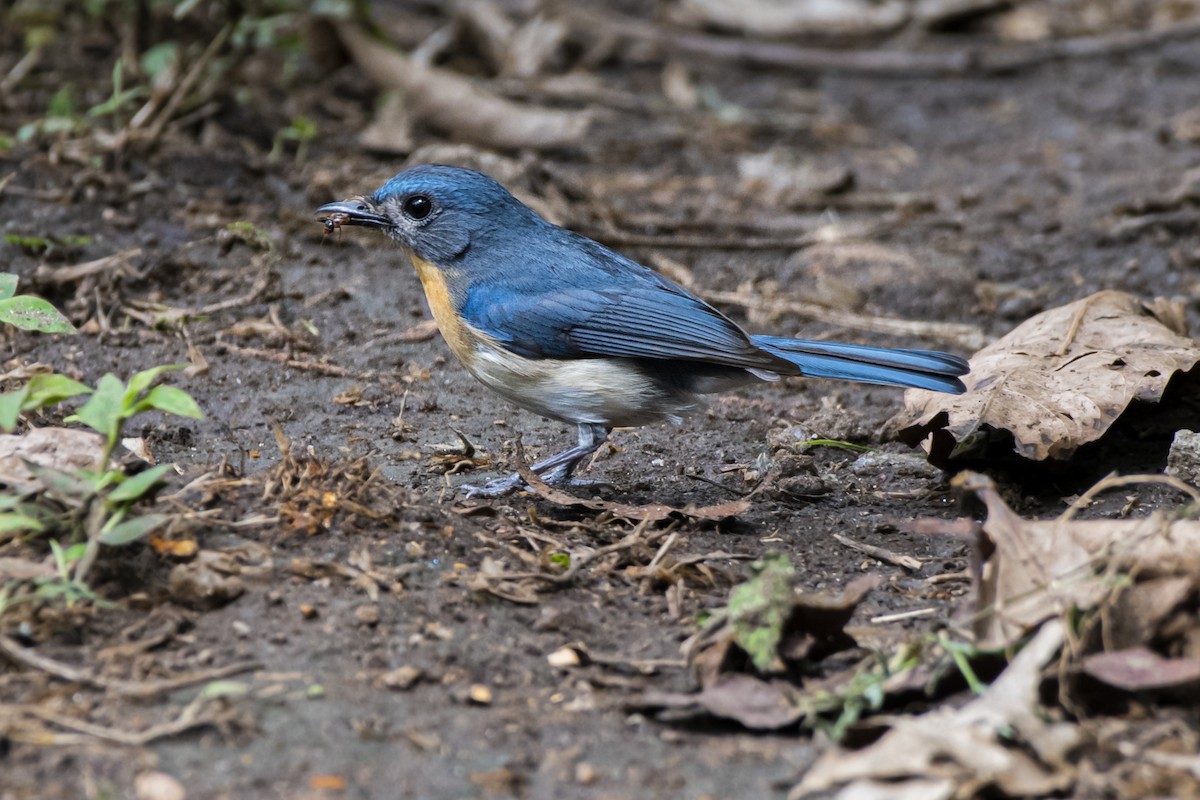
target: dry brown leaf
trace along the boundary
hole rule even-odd
[[[35,562],[20,558],[12,557],[0,557],[0,585],[5,585],[11,582],[29,581],[43,579],[51,579],[57,576],[57,572],[53,564],[45,562]]]
[[[97,460],[103,451],[104,440],[102,436],[91,431],[54,427],[32,429],[23,435],[0,435],[0,483],[26,491],[36,489],[38,483],[25,465],[24,461],[31,461],[39,465],[70,473],[83,469],[95,469]]]
[[[719,677],[713,684],[694,694],[648,690],[639,703],[641,707],[673,711],[689,716],[708,714],[719,719],[734,720],[751,730],[775,730],[793,725],[809,712],[809,705],[801,702],[801,691],[784,680],[766,680],[744,673],[727,673]]]
[[[1079,301],[1038,314],[972,357],[967,394],[953,396],[917,390],[907,392],[905,409],[888,424],[900,438],[913,446],[932,433],[931,461],[945,460],[958,445],[971,441],[989,429],[1010,431],[1019,455],[1036,460],[1068,458],[1082,445],[1099,439],[1133,400],[1158,402],[1174,372],[1189,371],[1200,359],[1200,345],[1164,324],[1161,303],[1155,309],[1130,294],[1106,290]],[[1176,316],[1165,315],[1169,324]]]
[[[877,743],[856,752],[838,748],[827,751],[788,796],[792,800],[838,789],[837,798],[878,796],[858,793],[879,781],[888,780],[901,797],[908,781],[932,782],[939,787],[948,781],[960,788],[992,784],[1007,796],[1039,796],[1067,788],[1073,780],[1073,770],[1064,760],[1080,736],[1074,724],[1046,722],[1037,711],[1042,667],[1057,655],[1065,636],[1062,624],[1056,620],[1046,624],[983,695],[960,708],[943,708],[915,718],[900,718]]]
[[[1023,519],[1006,505],[990,478],[966,472],[955,479],[955,484],[975,492],[987,507],[988,516],[976,540],[978,571],[976,576],[977,598],[974,632],[981,647],[1010,647],[1041,622],[1074,608],[1087,610],[1116,597],[1114,617],[1129,616],[1130,608],[1151,611],[1162,620],[1187,593],[1175,581],[1148,582],[1156,577],[1184,576],[1189,592],[1200,572],[1200,521],[1172,518],[1159,512],[1142,519],[1104,520],[1075,520],[1068,517],[1044,521]],[[1140,592],[1119,598],[1112,572],[1133,574],[1148,584]],[[1145,626],[1152,616],[1141,620]]]
[[[1145,647],[1135,647],[1127,649],[1093,654],[1083,658],[1082,668],[1085,673],[1110,686],[1130,692],[1194,689],[1200,686],[1200,660],[1187,658],[1167,658]]]

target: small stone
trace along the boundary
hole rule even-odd
[[[410,666],[402,666],[380,675],[379,684],[386,688],[398,691],[407,691],[419,681],[423,674],[420,669]]]
[[[182,784],[175,778],[163,772],[148,772],[137,776],[134,782],[134,789],[137,800],[185,800],[186,792]]]
[[[368,604],[356,608],[354,613],[356,621],[361,625],[372,627],[376,626],[379,622],[379,610],[377,605],[373,604]]]
[[[564,646],[554,651],[547,656],[547,661],[552,667],[561,668],[565,668],[579,666],[581,662],[578,651],[573,648]]]
[[[299,609],[303,619],[308,620],[315,619],[318,615],[318,610],[313,605],[306,603],[300,605]]]
[[[877,450],[862,454],[850,465],[850,472],[856,476],[874,479],[882,485],[890,483],[899,477],[917,478],[935,482],[943,479],[943,473],[939,468],[929,463],[925,458],[905,453],[891,453],[886,451]]]
[[[224,606],[238,597],[244,592],[244,583],[236,576],[224,575],[202,561],[178,565],[171,570],[168,580],[169,591],[173,600],[181,605],[197,610],[208,611]]]
[[[245,622],[241,620],[236,620],[231,623],[231,627],[235,635],[241,638],[248,638],[252,632],[250,626]]]
[[[478,705],[490,705],[493,700],[492,692],[488,686],[481,684],[474,684],[469,687],[467,694],[468,702]]]
[[[1200,479],[1200,434],[1189,430],[1180,430],[1175,433],[1169,452],[1166,473],[1183,481],[1195,485]]]
[[[591,785],[595,783],[598,777],[597,773],[593,765],[587,762],[579,762],[574,769],[576,783],[583,785]]]

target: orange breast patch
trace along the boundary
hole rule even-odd
[[[422,285],[433,316],[442,335],[458,359],[469,367],[474,360],[475,346],[474,338],[468,328],[458,316],[455,299],[450,290],[443,272],[431,263],[412,255],[411,259]]]

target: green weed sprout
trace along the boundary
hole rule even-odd
[[[15,295],[18,279],[16,275],[8,273],[0,273],[0,322],[25,330],[32,330],[44,333],[75,333],[76,329],[71,322],[48,302],[40,298],[26,295]]]

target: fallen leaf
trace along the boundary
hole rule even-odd
[[[43,579],[51,579],[57,576],[57,571],[52,564],[44,562],[35,562],[20,558],[12,557],[0,557],[0,585],[7,585],[10,581],[19,582]]]
[[[95,469],[104,445],[104,438],[95,432],[59,427],[35,428],[22,435],[0,434],[0,482],[21,493],[38,489],[40,485],[24,462],[29,461],[41,466],[72,474],[83,469]]]
[[[1145,647],[1136,647],[1127,649],[1098,653],[1087,656],[1082,660],[1082,668],[1085,673],[1110,686],[1130,692],[1193,689],[1200,687],[1200,660],[1187,658],[1167,658]]]
[[[159,555],[166,555],[176,558],[190,558],[196,555],[199,549],[196,541],[191,539],[165,539],[151,534],[149,538],[149,544]]]
[[[642,708],[674,711],[688,717],[705,714],[721,719],[733,720],[752,730],[775,730],[795,724],[809,712],[809,706],[803,702],[800,690],[783,680],[766,681],[751,675],[739,673],[728,673],[721,676],[711,685],[696,693],[676,693],[651,690],[645,693],[637,705]]]
[[[1009,431],[1017,454],[1032,460],[1067,459],[1082,445],[1099,440],[1132,401],[1158,402],[1174,373],[1190,371],[1200,359],[1200,344],[1171,328],[1175,313],[1122,292],[1104,291],[1035,316],[971,358],[971,373],[963,379],[969,390],[958,397],[913,389],[906,394],[906,408],[887,424],[900,439],[913,446],[931,435],[930,460],[937,464],[974,449],[975,443],[989,440],[988,431]]]
[[[1025,520],[1007,506],[991,479],[975,473],[964,473],[954,479],[955,485],[975,493],[987,508],[987,520],[975,531],[977,606],[973,624],[978,646],[988,649],[1010,647],[1045,620],[1073,609],[1085,610],[1097,607],[1101,602],[1112,601],[1120,608],[1120,593],[1111,573],[1135,575],[1141,582],[1168,576],[1186,577],[1188,587],[1194,586],[1200,573],[1200,520],[1174,518],[1157,512],[1143,518],[1115,520],[1076,520],[1067,515],[1054,520]],[[1129,602],[1151,616],[1140,621],[1165,617],[1186,592],[1178,582],[1164,582],[1130,597]]]
[[[959,790],[991,784],[1009,797],[1039,796],[1069,788],[1075,773],[1065,758],[1079,740],[1079,730],[1072,724],[1047,722],[1039,712],[1038,702],[1042,668],[1056,656],[1065,637],[1061,621],[1052,620],[1021,650],[986,693],[960,708],[942,708],[914,718],[899,718],[877,742],[856,752],[834,747],[824,754],[789,794],[789,800],[837,790],[836,799],[879,796],[859,793],[879,781],[887,781],[899,797],[912,796],[904,791],[911,780],[941,788],[948,781]]]

